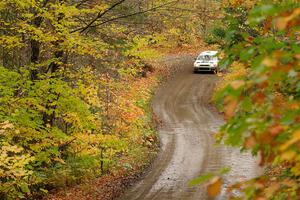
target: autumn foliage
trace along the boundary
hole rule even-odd
[[[68,186],[120,170],[131,170],[142,167],[154,154],[156,138],[152,125],[149,103],[153,89],[159,81],[156,68],[146,63],[145,59],[155,55],[155,51],[142,51],[145,46],[158,42],[159,38],[145,32],[144,36],[138,33],[129,34],[135,28],[121,24],[130,22],[125,19],[115,22],[117,17],[125,18],[129,14],[139,12],[137,7],[127,4],[120,6],[125,1],[81,1],[62,1],[6,0],[0,2],[0,43],[1,47],[0,66],[0,199],[29,199],[48,194],[51,189]],[[144,5],[138,9],[148,10],[155,8]],[[156,2],[153,7],[162,6],[161,2]],[[95,28],[102,22],[101,28]]]
[[[226,34],[222,39],[218,38],[225,53],[221,66],[230,70],[234,75],[230,74],[226,75],[227,86],[219,89],[215,99],[220,109],[224,111],[227,122],[222,128],[219,136],[226,144],[240,148],[242,151],[249,150],[255,155],[259,155],[260,163],[266,170],[263,175],[255,179],[234,185],[228,189],[231,199],[281,199],[299,199],[300,195],[299,181],[300,171],[299,147],[300,143],[300,92],[300,56],[299,39],[300,11],[300,4],[296,1],[252,1],[252,5],[242,1],[231,1],[223,7],[225,11],[223,29]],[[235,66],[239,65],[240,69]]]
[[[199,42],[199,36],[205,34],[208,26],[214,21],[206,16],[213,14],[208,11],[209,5],[217,5],[218,1],[202,4],[202,1],[186,0],[182,1],[172,0],[158,0],[144,1],[122,0],[1,0],[0,6],[0,199],[30,199],[44,196],[55,189],[76,184],[105,175],[112,175],[121,171],[125,174],[141,168],[154,156],[157,140],[152,124],[152,118],[149,103],[153,90],[165,70],[153,65],[153,60],[169,50],[180,49],[187,44],[193,44]]]

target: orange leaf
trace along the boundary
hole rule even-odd
[[[246,83],[242,80],[237,80],[232,82],[231,81],[230,85],[233,89],[237,90],[238,89]]]
[[[289,23],[290,22],[296,18],[299,17],[300,13],[300,8],[298,8],[294,10],[291,14],[287,16],[279,17],[276,22],[276,26],[279,30],[283,30],[287,28]]]
[[[262,104],[264,102],[265,98],[265,94],[261,92],[258,92],[253,98],[254,102],[256,102],[258,104]]]
[[[269,131],[272,136],[276,136],[284,130],[284,127],[281,125],[276,125],[272,126],[269,130]]]
[[[270,136],[270,133],[266,132],[262,134],[261,134],[259,138],[262,144],[272,144],[273,140],[274,140],[271,134]]]
[[[219,195],[220,194],[223,183],[223,182],[220,177],[214,177],[209,184],[207,188],[207,192],[210,197],[215,197]]]
[[[300,54],[297,54],[293,56],[297,59],[300,59]]]
[[[265,197],[256,197],[255,200],[267,200],[267,198]]]
[[[234,116],[235,110],[238,104],[238,101],[230,97],[229,97],[225,99],[225,104],[224,108],[225,112],[225,118],[226,120],[229,119]]]
[[[272,18],[270,17],[268,17],[264,24],[264,30],[263,28],[265,34],[266,33],[270,30],[270,29],[272,26]]]
[[[276,26],[279,30],[283,30],[287,27],[289,20],[289,18],[287,17],[282,17],[278,18],[276,22]]]
[[[278,183],[273,183],[267,188],[266,188],[265,192],[268,198],[269,198],[273,197],[275,192],[280,188],[280,184]]]
[[[281,180],[281,184],[282,184],[288,187],[293,187],[297,185],[297,183],[293,180],[291,180],[287,178],[285,179],[282,181]]]
[[[290,103],[289,106],[290,109],[295,110],[299,109],[299,107],[300,107],[298,102],[292,102],[294,103]]]
[[[256,147],[254,146],[258,143],[257,142],[254,136],[249,136],[251,137],[246,138],[244,143],[244,147],[247,149],[252,149],[250,148]]]

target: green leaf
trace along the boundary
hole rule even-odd
[[[189,183],[190,186],[194,186],[205,182],[208,181],[214,177],[215,177],[215,174],[210,172],[211,173],[208,173],[197,178],[193,180]]]
[[[222,176],[229,173],[231,170],[231,168],[227,167],[225,167],[221,169],[218,173],[221,177]]]
[[[48,190],[41,188],[39,190],[44,193],[47,194],[49,193]]]
[[[19,185],[20,188],[23,193],[29,193],[30,191],[30,190],[27,184],[25,183],[23,183]]]

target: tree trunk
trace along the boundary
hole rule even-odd
[[[31,40],[30,42],[31,46],[31,63],[36,64],[38,63],[40,54],[40,42],[36,40],[32,39]],[[34,69],[36,68],[32,69],[31,70],[30,72],[31,80],[36,80],[38,77],[38,69]],[[40,27],[41,24],[43,19],[42,17],[36,17],[32,22],[32,24],[36,26],[36,27]]]

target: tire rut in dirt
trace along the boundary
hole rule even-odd
[[[153,109],[155,113],[162,121],[162,127],[158,129],[161,142],[161,150],[149,173],[139,182],[125,193],[119,200],[208,200],[204,186],[199,186],[189,187],[188,185],[191,180],[206,172],[215,171],[227,166],[234,168],[231,173],[225,177],[225,185],[230,184],[237,180],[255,177],[258,171],[256,161],[248,154],[240,154],[238,150],[229,148],[222,145],[215,147],[215,143],[213,135],[223,123],[222,118],[213,107],[210,103],[212,93],[219,78],[213,74],[192,74],[192,60],[188,58],[182,58],[180,62],[177,62],[181,70],[158,90],[153,101]],[[226,199],[225,189],[224,189],[219,199]]]

